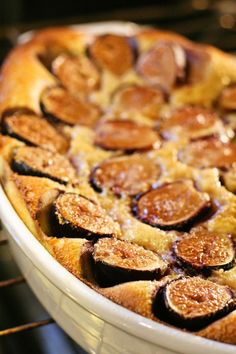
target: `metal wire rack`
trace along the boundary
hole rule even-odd
[[[5,238],[0,238],[0,277],[8,278],[0,281],[0,354],[27,353],[32,352],[32,347],[34,347],[34,354],[85,354],[84,350],[71,340],[57,325],[53,319],[46,312],[39,303],[31,292],[24,278],[19,272],[9,252],[8,240]],[[48,342],[53,338],[61,343],[55,347],[60,348],[56,350]],[[26,292],[28,292],[27,299],[27,307],[22,301]],[[16,312],[17,307],[20,311],[23,305],[23,315]],[[33,320],[31,320],[32,316],[32,312],[38,312],[33,314]],[[18,289],[23,286],[25,289]],[[18,321],[21,323],[15,325]],[[39,332],[41,328],[41,334]]]
[[[3,330],[0,330],[0,337],[10,335],[16,333],[33,329],[53,323],[55,321],[51,318],[48,318],[48,319],[37,321],[13,327],[8,328]],[[24,282],[25,282],[25,280],[23,276],[17,276],[17,277],[1,281],[0,282],[0,289],[2,288],[6,288],[10,287],[15,286]],[[0,240],[0,246],[6,245],[9,241],[5,238],[4,238]]]
[[[2,330],[0,330],[0,337],[9,335],[20,332],[29,330],[48,325],[54,322],[53,318],[49,318],[44,320],[38,321],[36,321],[29,323],[13,327]],[[15,286],[24,282],[26,282],[25,281],[24,277],[20,276],[14,278],[2,281],[0,281],[0,289]],[[0,242],[0,246],[7,244],[7,239],[2,239]]]

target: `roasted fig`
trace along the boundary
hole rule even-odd
[[[75,95],[85,95],[98,88],[100,77],[99,73],[97,69],[91,61],[84,55],[77,56],[73,56],[62,54],[55,59],[52,64],[52,68],[53,72],[58,78],[64,87],[70,92]]]
[[[158,113],[161,107],[165,101],[165,97],[163,92],[161,89],[138,85],[132,85],[127,87],[122,88],[115,93],[113,100],[113,107],[117,110],[115,111],[121,112],[127,115],[129,113],[140,113],[153,119],[155,119],[158,117]]]
[[[49,124],[46,120],[34,115],[21,114],[17,114],[12,116],[8,116],[3,119],[2,125],[2,129],[3,133],[11,136],[24,142],[29,145],[34,146],[39,146],[47,149],[52,151],[65,152],[68,147],[68,143],[66,139],[55,130],[53,126]]]
[[[95,131],[95,144],[105,149],[110,150],[121,150],[125,151],[130,152],[137,150],[146,150],[158,147],[160,146],[160,139],[158,135],[155,130],[148,126],[138,124],[134,122],[126,120],[111,120],[100,123],[97,127]]]
[[[225,143],[214,137],[210,137],[212,138],[197,140],[192,142],[184,148],[180,150],[178,156],[180,161],[197,168],[208,168],[212,167],[223,168],[227,168],[231,166],[236,160],[236,146],[232,143]]]
[[[229,111],[233,111],[236,110],[236,86],[235,84],[224,88],[221,93],[220,98],[219,96],[218,102],[219,106],[224,109]]]
[[[166,139],[170,140],[174,140],[185,136],[188,138],[195,138],[209,135],[219,130],[218,128],[221,124],[216,113],[210,110],[200,107],[187,106],[180,108],[176,109],[170,113],[168,117],[164,120],[160,126],[160,131],[162,136]]]
[[[119,235],[120,230],[118,225],[107,213],[101,206],[83,196],[73,193],[64,193],[59,195],[53,204],[51,212],[52,233],[57,237],[84,237],[90,239],[94,237],[111,236]]]
[[[143,53],[139,58],[137,65],[137,71],[149,84],[161,87],[168,92],[174,87],[178,80],[182,81],[185,76],[186,58],[184,49],[180,45],[176,43],[172,43],[160,41],[153,47],[148,51]]]
[[[34,147],[24,146],[25,147],[20,147],[14,152],[12,160],[12,169],[19,174],[24,175],[28,175],[42,177],[46,177],[56,181],[57,182],[65,184],[70,181],[76,178],[76,173],[74,168],[66,157],[57,153],[52,152],[38,147]]]
[[[143,247],[129,242],[120,240],[113,238],[102,238],[97,241],[94,246],[93,257],[95,267],[95,271],[98,283],[103,287],[110,286],[130,281],[141,280],[151,280],[158,279],[166,272],[168,265],[162,260],[160,256],[152,251],[144,249]]]
[[[156,164],[151,160],[144,156],[138,155],[132,155],[130,156],[124,156],[110,159],[105,161],[95,168],[92,173],[90,179],[93,186],[96,190],[101,191],[105,189],[110,189],[115,195],[121,196],[122,194],[133,195],[146,191],[157,181],[160,176],[161,172],[160,166]]]
[[[96,63],[100,68],[108,70],[114,74],[118,76],[122,75],[132,67],[134,61],[135,55],[134,51],[131,45],[131,42],[128,37],[112,34],[108,34],[106,35],[98,36],[90,46],[89,49],[89,53]]]
[[[234,263],[235,250],[234,249],[233,243],[229,235],[213,232],[208,231],[207,229],[202,227],[198,227],[198,228],[191,230],[190,234],[184,236],[174,244],[174,253],[178,261],[185,267],[190,268],[190,270],[205,271],[209,271],[222,268],[223,269],[228,269],[232,267]]]
[[[226,315],[236,307],[236,303],[234,298],[233,293],[229,287],[220,285],[204,279],[200,277],[191,277],[187,278],[175,279],[159,290],[153,304],[153,311],[156,316],[163,321],[181,328],[185,328],[189,330],[196,331],[206,326],[212,322]]]
[[[54,122],[60,122],[72,126],[77,124],[82,125],[89,126],[93,126],[98,118],[100,113],[98,107],[86,101],[72,95],[67,91],[60,87],[53,87],[45,90],[42,95],[41,100],[41,108],[44,114],[50,119]]]
[[[149,191],[134,198],[133,201],[132,209],[137,218],[143,222],[162,229],[165,230],[170,230],[174,229],[179,230],[183,230],[187,229],[209,209],[211,204],[209,196],[196,190],[191,181],[186,180],[184,181],[177,181],[163,185],[155,189]]]

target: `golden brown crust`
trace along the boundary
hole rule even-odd
[[[45,67],[39,59],[49,48],[55,48],[55,52],[66,49],[67,50],[79,51],[82,43],[85,36],[75,31],[65,28],[56,28],[54,29],[48,29],[36,34],[32,40],[15,48],[8,57],[1,70],[0,89],[1,94],[0,99],[0,116],[6,111],[17,108],[27,108],[38,114],[41,114],[39,103],[40,101],[40,96],[43,90],[48,87],[57,84],[57,80]]]
[[[87,282],[92,280],[94,281],[89,265],[88,254],[91,244],[88,240],[84,239],[77,239],[63,238],[59,239],[50,237],[52,238],[45,238],[44,242],[47,248],[50,252],[62,266],[63,266],[70,272],[78,278]]]
[[[127,308],[141,315],[149,318],[155,321],[158,321],[156,317],[153,315],[152,308],[153,300],[160,287],[164,285],[168,280],[167,278],[161,281],[157,282],[158,281],[153,282],[147,281],[131,282],[115,286],[115,287],[100,290],[101,293],[106,296],[110,299],[118,304]],[[220,341],[230,344],[236,344],[236,339],[235,335],[236,327],[236,311],[233,312],[221,319],[211,324],[202,330],[196,333],[197,335],[208,338],[213,340]]]
[[[42,91],[47,87],[55,85],[57,82],[56,78],[48,72],[38,58],[46,52],[48,48],[55,48],[56,53],[67,50],[71,52],[78,53],[82,51],[85,44],[90,42],[94,36],[82,33],[76,30],[65,28],[54,28],[44,30],[36,34],[33,39],[26,43],[15,48],[8,57],[3,66],[1,75],[0,86],[1,95],[0,102],[0,116],[4,111],[21,107],[30,109],[35,113],[40,114],[39,99]],[[195,44],[179,35],[169,32],[149,30],[140,31],[136,37],[139,41],[141,51],[148,48],[155,40],[162,40],[175,41],[189,48],[196,47]],[[233,57],[220,51],[210,46],[197,45],[200,49],[204,48],[214,59],[214,64],[216,71],[216,76],[224,74],[228,77],[232,77],[232,79],[236,80],[236,61]],[[188,87],[178,90],[173,99],[176,100],[183,99],[186,103],[191,100],[197,103],[199,99],[198,90],[202,91],[202,86],[195,88]],[[207,101],[214,93],[207,92],[205,99]],[[212,84],[213,77],[206,83],[206,87]],[[225,83],[219,83],[220,86]]]
[[[157,281],[138,281],[136,282],[131,282],[122,284],[109,288],[104,289],[100,289],[100,292],[107,297],[118,304],[127,308],[132,311],[156,321],[157,320],[152,311],[152,307],[153,299],[160,286],[164,284],[163,280],[159,282]]]
[[[60,188],[62,189],[61,185],[56,182],[51,181],[50,179],[38,177],[28,176],[23,176],[15,174],[13,174],[12,179],[20,193],[22,197],[29,209],[31,215],[34,220],[36,218],[36,214],[39,208],[39,202],[42,195],[49,190],[56,188]]]
[[[0,115],[6,111],[17,108],[27,108],[38,114],[41,113],[39,105],[39,98],[43,89],[56,83],[54,78],[38,60],[37,55],[43,50],[43,46],[40,44],[30,42],[16,48],[10,55],[3,65],[2,69],[0,85],[1,96],[0,101]],[[13,94],[13,92],[18,93],[19,94]]]
[[[58,183],[46,178],[35,177],[29,176],[21,176],[16,174],[12,172],[7,162],[3,161],[1,157],[0,166],[0,178],[6,193],[8,197],[18,214],[26,225],[30,230],[38,239],[42,239],[42,234],[41,230],[38,226],[38,223],[36,219],[36,215],[39,209],[41,196],[48,191],[54,189],[62,189],[63,187]]]
[[[10,137],[9,136],[5,136],[1,134],[0,135],[0,156],[5,160],[9,162],[11,158],[13,151],[15,148],[23,146],[24,144],[18,140]]]
[[[236,329],[236,311],[234,311],[225,317],[213,323],[204,329],[197,333],[197,335],[208,338],[213,340],[220,341],[230,344],[236,344],[236,335],[235,337]]]

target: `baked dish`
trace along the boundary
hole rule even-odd
[[[1,133],[0,140],[0,171],[3,188],[18,214],[30,230],[58,262],[76,277],[98,292],[114,302],[150,319],[207,338],[236,345],[236,274],[235,255],[236,225],[236,146],[234,141],[236,125],[236,58],[212,47],[194,43],[176,34],[150,29],[140,29],[132,37],[109,33],[98,35],[69,28],[54,28],[35,33],[31,40],[15,48],[6,59],[1,71],[0,94]]]

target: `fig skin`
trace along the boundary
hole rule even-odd
[[[119,226],[106,212],[102,207],[86,197],[75,193],[61,193],[53,203],[50,209],[50,222],[52,234],[56,237],[72,237],[76,238],[80,237],[90,239],[102,237],[106,237],[119,236],[120,231]],[[59,210],[58,206],[63,198],[70,198],[65,206],[66,200],[63,205],[65,208],[65,215],[62,214],[63,210]]]
[[[76,178],[76,171],[65,156],[51,152],[52,151],[45,150],[38,147],[25,147],[27,146],[16,149],[14,153],[11,164],[11,168],[16,172],[21,175],[28,175],[48,178],[62,184],[66,184]],[[42,168],[40,171],[40,167]]]
[[[227,270],[233,267],[235,254],[234,245],[232,240],[230,236],[225,234],[218,234],[209,231],[203,227],[199,227],[190,231],[190,235],[185,235],[174,243],[173,248],[174,256],[179,264],[187,270],[191,274],[195,274],[200,271],[205,275],[210,275],[212,271],[220,269]],[[182,247],[182,252],[185,245],[187,254],[182,254],[181,256],[181,251],[180,247]],[[220,261],[224,263],[219,263],[219,257],[225,257]],[[217,258],[219,264],[213,264]],[[192,253],[196,252],[196,254]]]
[[[171,281],[159,289],[153,302],[153,314],[162,321],[180,328],[192,331],[197,331],[207,326],[213,322],[225,316],[236,308],[236,301],[232,290],[227,286],[223,286],[204,279],[199,277],[191,277],[187,278],[179,278]],[[175,309],[171,305],[168,300],[167,289],[173,282],[179,282],[178,281],[195,282],[193,281],[202,282],[199,284],[196,283],[191,295],[189,293],[190,301],[197,301],[201,307],[201,302],[210,301],[216,302],[218,296],[218,301],[223,301],[223,295],[228,298],[226,302],[213,312],[206,313],[206,315],[201,314],[190,318],[189,305],[181,303],[180,304],[184,309],[188,309],[188,316],[186,317],[175,311]],[[209,288],[209,300],[205,299],[206,294],[201,291],[208,286],[213,286],[215,290]],[[183,291],[179,296],[183,298]],[[216,292],[221,292],[221,295],[220,295]],[[186,297],[182,300],[185,301]]]
[[[109,287],[128,282],[142,280],[159,280],[162,276],[160,269],[150,271],[148,270],[144,271],[132,270],[126,270],[120,267],[111,266],[103,262],[95,262],[94,266],[96,274],[96,279],[98,283],[101,287]]]
[[[132,244],[126,241],[119,240],[112,238],[102,238],[96,243],[108,243],[103,255],[97,254],[97,246],[95,242],[93,254],[92,253],[93,260],[92,260],[97,282],[102,287],[108,287],[131,281],[146,280],[155,280],[159,279],[166,274],[169,268],[167,263],[162,260],[160,256],[152,251],[147,250],[142,247],[135,244]],[[140,262],[144,262],[145,258],[150,262],[150,268],[145,264],[142,269],[138,269]],[[129,269],[123,262],[127,256],[128,263],[131,257],[131,264]],[[132,264],[133,257],[137,256],[137,264]],[[110,261],[111,254],[114,254],[114,262]],[[119,266],[119,256],[121,264]],[[105,254],[109,251],[109,255]],[[120,251],[121,255],[117,255]]]
[[[148,191],[141,194],[135,196],[131,204],[131,208],[133,213],[136,218],[143,222],[155,227],[168,231],[168,230],[187,231],[191,228],[193,224],[202,219],[205,215],[209,213],[212,208],[212,204],[209,198],[202,199],[202,202],[198,201],[199,204],[195,211],[191,211],[190,216],[185,218],[171,222],[164,222],[149,220],[146,212],[145,218],[143,215],[140,215],[141,212],[139,203],[142,198],[147,196],[148,194],[156,191],[159,192],[163,188],[179,184],[188,184],[195,194],[199,193],[199,198],[201,193],[194,189],[193,184],[189,181],[180,180],[171,183],[167,183],[162,185],[155,189],[151,189]],[[150,210],[151,216],[157,218],[154,214],[155,210],[154,211]],[[186,191],[182,191],[182,195],[186,193]],[[168,208],[167,210],[163,212],[168,212]],[[170,198],[168,195],[168,201]],[[154,205],[154,203],[151,204]]]

